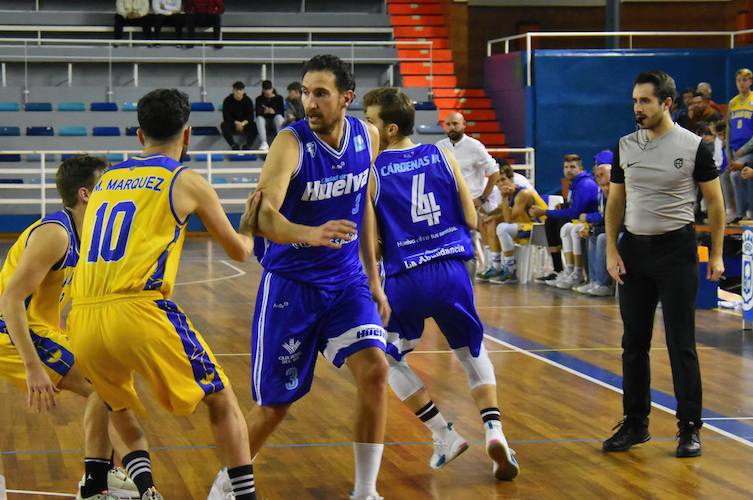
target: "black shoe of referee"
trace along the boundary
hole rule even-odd
[[[651,439],[648,429],[647,422],[638,422],[625,419],[617,424],[612,430],[618,430],[615,434],[603,442],[602,450],[606,452],[612,452],[627,451],[634,445],[646,442]]]
[[[539,277],[535,278],[535,281],[538,282],[542,283],[548,281],[553,280],[557,278],[557,273],[552,272],[552,273]]]
[[[700,428],[692,422],[684,423],[678,423],[679,431],[677,434],[679,441],[676,452],[676,457],[681,458],[701,456],[702,452],[700,437]]]

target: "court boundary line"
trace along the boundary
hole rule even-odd
[[[49,492],[30,490],[20,490],[6,489],[4,493],[10,493],[24,495],[32,495],[49,496],[56,497],[75,498],[77,495],[66,493]]]
[[[185,282],[179,282],[174,284],[174,286],[179,286],[195,284],[202,284],[225,280],[237,278],[243,276],[247,274],[247,272],[232,264],[226,260],[219,260],[219,262],[225,265],[236,272],[236,274],[232,275],[206,279],[202,280],[197,280]]]
[[[497,338],[485,332],[484,337],[495,343],[506,346],[530,357],[571,374],[617,393],[623,394],[623,390],[608,383],[552,360],[545,357],[521,348],[513,344]],[[748,447],[753,448],[753,442],[711,424],[704,424],[704,427],[721,435],[738,442]],[[651,402],[651,406],[665,412],[675,417],[675,411],[668,407],[656,402],[652,398]],[[489,330],[493,330],[502,331],[496,328],[492,329]],[[708,419],[703,418],[704,422]]]

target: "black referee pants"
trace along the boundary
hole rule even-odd
[[[698,283],[698,271],[695,229],[691,224],[679,230],[657,236],[635,236],[626,231],[618,246],[627,271],[619,291],[620,310],[624,325],[623,344],[623,397],[624,413],[628,420],[646,422],[650,411],[650,369],[649,352],[657,303],[661,301],[675,394],[678,403],[677,418],[683,423],[701,424],[702,392],[699,363],[695,345],[695,306]]]

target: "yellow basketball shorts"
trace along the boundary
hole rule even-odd
[[[68,321],[78,368],[92,384],[99,395],[113,411],[130,409],[143,414],[145,410],[134,388],[134,373],[139,373],[148,383],[155,397],[166,409],[177,415],[190,415],[204,397],[222,390],[230,385],[223,371],[205,342],[179,307],[171,301],[163,298],[159,292],[145,292],[137,295],[117,295],[104,298],[75,300]]]
[[[70,341],[66,335],[60,330],[35,327],[34,331],[30,329],[30,334],[38,355],[54,385],[58,386],[63,377],[69,372],[74,363],[74,357],[71,351]],[[0,319],[0,375],[22,389],[26,389],[26,371],[21,357],[11,339],[4,322]]]

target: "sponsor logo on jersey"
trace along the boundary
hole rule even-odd
[[[317,148],[315,142],[308,142],[306,145],[306,150],[312,159],[316,156]]]
[[[684,162],[683,158],[678,158],[674,160],[674,164],[675,168],[680,169],[683,167]]]
[[[299,347],[300,347],[301,343],[300,341],[294,338],[290,338],[285,343],[284,341],[282,345],[285,350],[291,355],[295,353]]]
[[[365,148],[365,142],[362,136],[358,135],[354,137],[354,139],[355,151],[358,152],[363,151]]]
[[[288,355],[284,355],[278,356],[278,361],[283,365],[293,364],[299,360],[303,353],[297,351],[301,345],[300,341],[294,338],[291,338],[281,344]]]
[[[301,201],[319,201],[342,196],[357,192],[364,188],[368,180],[369,170],[367,169],[356,175],[351,173],[330,177],[320,180],[307,182]]]

